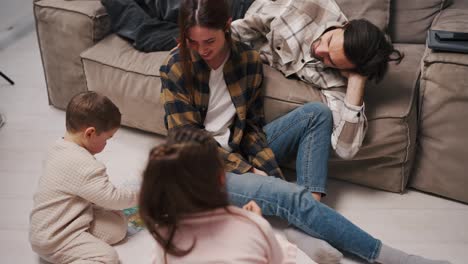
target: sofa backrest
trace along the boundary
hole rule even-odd
[[[390,11],[389,34],[393,42],[398,43],[405,43],[424,44],[426,39],[426,32],[430,27],[434,19],[440,12],[442,10],[451,4],[454,0],[392,0],[391,3]]]
[[[468,1],[464,0],[452,0],[449,8],[454,9],[468,9]]]
[[[380,29],[385,30],[387,29],[389,23],[390,11],[390,0],[335,0],[343,12],[349,20],[355,19],[364,18],[370,21],[379,27]]]

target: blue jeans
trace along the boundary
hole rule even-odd
[[[306,104],[275,120],[264,127],[268,143],[275,155],[277,162],[281,164],[290,160],[297,156],[296,161],[297,184],[301,185],[311,192],[316,192],[326,194],[326,187],[328,171],[328,162],[333,121],[331,110],[324,104],[316,102]]]
[[[241,207],[253,199],[260,206],[264,215],[277,216],[285,220],[290,224],[300,229],[306,233],[312,236],[326,241],[338,249],[358,256],[368,261],[372,262],[377,258],[382,243],[358,227],[334,210],[323,204],[315,200],[307,189],[294,183],[290,183],[278,178],[262,176],[250,173],[240,175],[231,173],[226,173],[227,189],[231,203],[239,207]]]
[[[277,216],[312,236],[325,240],[338,249],[351,253],[372,262],[377,258],[382,243],[368,234],[352,223],[334,210],[315,200],[310,192],[326,193],[327,170],[332,128],[332,114],[328,107],[321,103],[309,103],[294,110],[264,127],[268,142],[275,155],[278,162],[283,163],[296,156],[297,184],[287,182],[278,178],[261,176],[249,173],[241,175],[227,173],[227,188],[231,203],[240,207],[252,200],[256,201],[261,208],[264,215]]]

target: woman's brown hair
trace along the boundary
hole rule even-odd
[[[186,88],[193,94],[193,88],[192,61],[189,48],[187,46],[188,32],[191,27],[198,26],[225,31],[225,36],[228,43],[231,43],[231,34],[229,24],[230,14],[229,3],[225,0],[183,0],[179,12],[179,29],[180,33],[179,40],[179,45],[180,55],[183,62],[183,69]]]
[[[223,162],[218,153],[217,144],[213,137],[207,132],[203,130],[188,128],[183,128],[170,131],[166,143],[152,149],[149,155],[149,160],[143,175],[143,180],[140,192],[139,203],[141,217],[151,234],[164,250],[166,259],[167,255],[184,256],[191,252],[195,245],[195,240],[189,248],[179,248],[173,242],[180,220],[188,214],[207,211],[228,206],[228,199],[223,180],[224,169]]]

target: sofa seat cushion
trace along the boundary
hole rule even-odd
[[[161,84],[159,73],[159,69],[169,52],[158,52],[146,53],[140,52],[135,49],[126,41],[114,34],[112,34],[81,54],[83,65],[85,72],[88,89],[102,93],[109,97],[120,109],[122,113],[122,122],[124,125],[160,134],[166,134],[166,130],[164,124],[164,110],[159,100],[160,96]]]
[[[330,160],[330,177],[342,179],[352,182],[380,189],[396,192],[402,192],[405,188],[413,164],[417,127],[416,84],[419,74],[420,62],[424,52],[424,45],[408,45],[396,45],[396,48],[405,53],[405,58],[398,66],[391,64],[388,72],[381,83],[377,85],[370,83],[366,88],[365,96],[366,108],[366,113],[369,123],[368,130],[361,149],[352,161],[345,161],[333,155]],[[276,71],[267,67],[265,73],[265,114],[268,122],[307,102],[321,100],[320,92],[304,83],[299,81],[284,78]],[[285,165],[294,168],[294,164]]]

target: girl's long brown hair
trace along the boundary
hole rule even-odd
[[[167,142],[152,149],[149,155],[149,160],[143,175],[143,179],[139,199],[140,215],[151,234],[164,250],[164,256],[167,261],[167,254],[178,256],[185,256],[194,248],[196,241],[188,248],[181,248],[173,243],[181,218],[185,215],[198,212],[202,212],[228,206],[228,197],[222,179],[224,172],[223,161],[218,153],[216,141],[209,133],[203,130],[187,128],[170,131]]]
[[[231,43],[231,34],[228,22],[231,16],[230,15],[229,6],[226,0],[183,0],[179,12],[178,21],[179,19],[179,32],[180,30],[179,45],[180,55],[183,62],[183,68],[185,84],[186,87],[193,96],[193,74],[192,66],[193,62],[191,56],[190,50],[187,46],[188,32],[191,27],[198,26],[204,27],[212,29],[217,29],[225,31],[225,36],[228,43]]]

